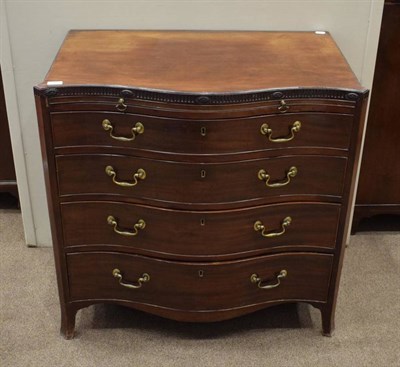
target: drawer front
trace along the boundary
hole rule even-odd
[[[117,195],[179,203],[228,203],[274,196],[303,195],[341,196],[347,159],[342,157],[314,156],[288,156],[275,158],[213,164],[196,164],[161,161],[134,157],[113,155],[68,155],[57,157],[57,168],[60,195],[101,194]],[[265,182],[271,185],[278,185],[278,187],[268,187]],[[128,183],[136,186],[120,186]],[[268,173],[269,179],[265,178]]]
[[[134,255],[100,252],[67,254],[67,258],[70,294],[72,301],[89,299],[94,300],[125,300],[181,310],[218,310],[265,303],[278,300],[301,300],[326,301],[333,257],[327,254],[293,253],[267,256],[238,261],[211,263],[196,263],[165,261]],[[135,286],[141,285],[140,288],[132,289],[119,284],[119,281]],[[276,285],[279,280],[280,285],[270,289],[262,289],[258,286]],[[280,272],[287,271],[286,277]],[[120,272],[112,272],[117,268]],[[258,277],[261,283],[256,282]]]
[[[231,255],[241,257],[275,248],[301,247],[334,248],[340,210],[340,205],[336,204],[311,203],[279,204],[238,210],[220,211],[189,211],[171,210],[132,204],[109,202],[70,202],[61,205],[64,239],[66,247],[87,249],[106,246],[113,248],[120,246],[119,250],[130,250],[160,257],[189,257],[206,260]],[[261,221],[265,228],[254,228],[257,221]],[[140,220],[145,221],[145,227],[138,226]],[[111,215],[115,221],[108,220]]]
[[[340,149],[348,149],[353,119],[353,115],[313,113],[274,115],[269,115],[258,117],[235,119],[205,120],[176,119],[132,114],[123,114],[107,112],[70,112],[68,113],[53,113],[51,118],[54,143],[54,147],[81,146],[111,146],[163,152],[198,154],[217,154],[246,152],[289,147],[328,147]]]

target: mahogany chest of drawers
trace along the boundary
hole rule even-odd
[[[361,87],[329,34],[316,34],[312,32],[228,32],[70,31],[44,81],[34,89],[38,114],[62,316],[61,331],[68,338],[73,337],[76,311],[95,303],[112,302],[180,321],[207,322],[228,319],[270,306],[287,302],[307,302],[321,310],[324,335],[332,332],[337,293],[362,132],[367,91]]]

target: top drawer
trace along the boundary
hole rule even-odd
[[[51,118],[54,147],[103,146],[182,154],[229,154],[260,151],[280,148],[295,147],[330,148],[344,150],[348,150],[353,120],[353,116],[345,114],[315,113],[295,113],[282,115],[267,115],[254,117],[230,119],[200,120],[180,119],[134,114],[127,114],[108,112],[64,112],[51,114]]]

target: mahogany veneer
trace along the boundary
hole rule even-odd
[[[94,299],[121,299],[154,306],[155,294],[157,294],[157,307],[170,309],[174,319],[192,321],[196,315],[194,311],[209,312],[215,310],[220,311],[229,308],[245,308],[249,306],[285,299],[295,301],[307,301],[311,299],[324,302],[328,296],[328,287],[333,257],[329,254],[299,253],[287,253],[219,263],[210,262],[204,263],[176,262],[133,255],[109,252],[92,252],[88,253],[72,253],[67,255],[68,266],[71,271],[69,276],[71,300]],[[113,269],[119,267],[126,270],[124,274],[129,279],[135,279],[142,274],[152,269],[151,277],[156,280],[161,278],[163,282],[149,282],[139,293],[123,287],[115,287],[115,278],[108,276]],[[249,287],[251,273],[256,273],[265,279],[274,282],[275,274],[281,270],[283,262],[289,274],[294,274],[285,281],[285,287],[279,287],[273,292],[254,292],[255,286]],[[187,316],[184,311],[189,311]],[[200,270],[203,275],[199,276]],[[315,278],[313,282],[308,281]]]
[[[397,216],[396,228],[400,231],[400,149],[399,145],[400,139],[400,58],[400,0],[386,0],[384,6],[380,36],[371,98],[364,146],[354,214],[352,231],[355,233],[361,220],[376,215],[389,214]]]
[[[233,318],[268,306],[286,302],[308,302],[321,310],[324,335],[330,335],[334,326],[334,313],[348,222],[368,91],[361,87],[329,34],[321,35],[309,32],[70,31],[44,81],[35,88],[62,316],[61,331],[68,338],[73,337],[76,312],[81,308],[100,302],[113,302],[176,320],[195,322],[208,322]]]
[[[112,250],[118,248],[122,251],[179,259],[184,258],[199,260],[230,258],[273,251],[279,251],[283,248],[287,249],[291,247],[295,250],[329,250],[335,247],[340,208],[339,204],[299,202],[273,204],[234,210],[207,211],[193,210],[177,210],[108,201],[87,201],[85,202],[66,202],[61,204],[61,209],[63,221],[64,245],[68,251],[80,250],[85,251],[101,249],[107,247]],[[157,230],[143,230],[136,237],[118,236],[105,225],[110,213],[122,228],[132,228],[139,218],[144,220],[148,229],[152,228]],[[258,220],[262,221],[271,229],[280,228],[282,221],[290,215],[292,220],[285,235],[266,239],[254,230],[254,223]],[[204,246],[209,243],[213,246]]]

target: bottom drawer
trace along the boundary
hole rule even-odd
[[[91,252],[89,253],[72,253],[67,255],[70,295],[71,301],[90,300],[120,300],[178,310],[199,311],[207,311],[237,308],[282,300],[305,301],[326,301],[332,265],[333,255],[308,253],[290,253],[271,255],[248,259],[222,262],[195,263],[160,260],[136,255],[104,252]]]

